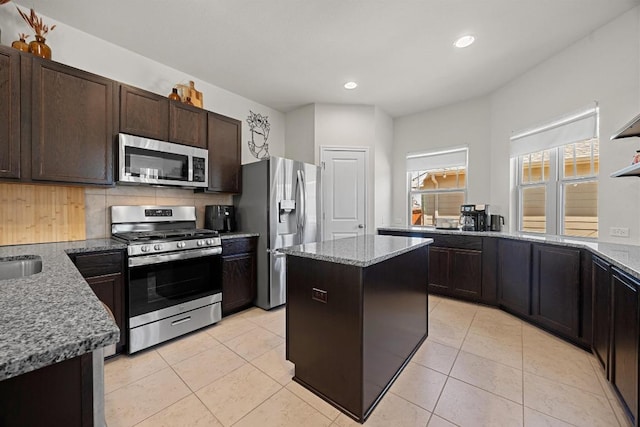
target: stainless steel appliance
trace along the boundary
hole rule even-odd
[[[221,309],[222,293],[220,268],[221,240],[216,231],[196,228],[196,211],[194,206],[111,206],[112,238],[127,243],[128,263],[127,305],[128,311],[128,353],[132,353],[214,323],[221,319]]]
[[[460,212],[461,212],[460,223],[461,229],[464,231],[487,231],[489,226],[488,217],[489,205],[464,204],[466,205],[461,205]]]
[[[243,165],[242,170],[243,193],[234,199],[239,230],[259,233],[258,248],[258,287],[256,303],[260,308],[269,309],[286,303],[285,255],[277,252],[278,248],[317,241],[320,235],[320,170],[317,166],[279,157],[271,157],[261,161]]]
[[[488,230],[492,231],[496,231],[498,232],[502,231],[502,228],[505,224],[505,220],[504,216],[492,214],[491,216],[490,214],[490,223],[488,229]]]
[[[205,207],[205,228],[215,230],[221,232],[231,232],[236,231],[235,208],[231,205],[209,205]]]
[[[208,183],[208,151],[204,149],[129,135],[119,133],[118,178],[121,183],[130,183],[177,186],[190,188],[207,187]]]

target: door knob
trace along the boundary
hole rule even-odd
[[[365,228],[364,224],[360,224],[359,223],[358,228],[362,229]]]

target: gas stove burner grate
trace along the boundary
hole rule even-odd
[[[126,232],[113,234],[113,237],[132,243],[156,241],[165,240],[165,241],[172,240],[192,239],[218,237],[219,235],[218,231],[203,229],[178,229],[174,230],[169,230],[159,231],[159,230],[139,232]]]

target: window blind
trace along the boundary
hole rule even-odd
[[[428,153],[419,153],[407,155],[406,164],[407,171],[419,171],[448,168],[463,167],[467,165],[467,148],[459,148],[450,150]]]
[[[526,154],[540,151],[564,145],[597,138],[598,134],[598,107],[596,102],[587,107],[563,116],[542,125],[516,132],[511,137],[511,156],[515,157]]]

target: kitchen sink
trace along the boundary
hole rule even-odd
[[[29,276],[38,273],[42,271],[42,260],[40,256],[32,255],[27,255],[16,258],[0,259],[0,280],[15,279]]]

